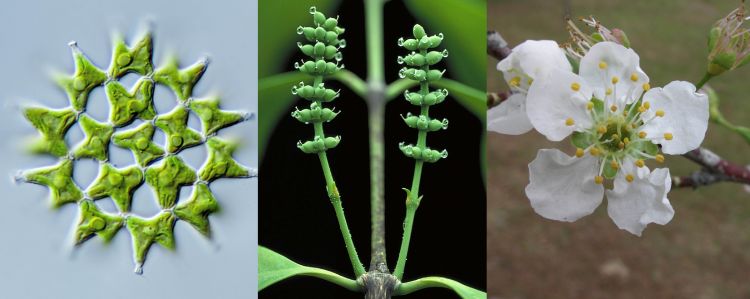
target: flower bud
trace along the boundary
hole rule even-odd
[[[746,64],[750,59],[750,33],[747,29],[742,27],[745,20],[744,2],[737,9],[733,10],[730,14],[716,22],[709,32],[708,37],[708,45],[709,53],[707,58],[708,60],[707,73],[712,76],[718,75],[726,71],[732,70]]]

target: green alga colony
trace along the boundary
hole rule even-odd
[[[79,217],[74,234],[76,246],[96,235],[108,243],[124,225],[131,234],[137,273],[140,274],[150,246],[155,242],[169,249],[175,249],[173,230],[176,220],[184,220],[206,237],[210,236],[208,216],[220,208],[209,187],[209,183],[217,178],[253,177],[256,172],[241,165],[232,158],[237,143],[216,137],[217,131],[242,121],[248,117],[248,113],[219,110],[219,98],[192,99],[192,89],[206,69],[207,61],[203,60],[180,70],[176,56],[169,57],[165,65],[155,70],[152,61],[152,36],[147,32],[134,46],[129,47],[120,36],[115,39],[110,67],[106,71],[98,68],[80,51],[75,42],[70,43],[75,63],[75,73],[71,75],[57,75],[56,82],[68,95],[70,106],[61,110],[44,107],[28,107],[23,110],[24,116],[42,135],[31,144],[31,151],[36,154],[58,157],[60,161],[56,165],[20,172],[18,180],[48,186],[53,209],[74,202],[79,206]],[[130,213],[133,194],[144,182],[152,188],[161,210],[157,215],[147,218]],[[90,92],[96,87],[104,87],[109,104],[109,116],[107,122],[99,122],[85,112]],[[99,161],[100,167],[97,178],[84,191],[73,179],[73,167],[78,159],[93,159]],[[175,93],[177,102],[171,111],[159,115],[154,107],[154,89],[156,84],[163,84]],[[185,163],[179,156],[181,150],[203,144],[207,147],[208,159],[197,172]],[[108,151],[110,144],[132,151],[137,165],[118,168],[110,163]],[[77,122],[86,137],[70,150],[65,140],[66,133]],[[93,201],[107,197],[113,201],[119,213],[108,213],[99,208]],[[128,91],[118,80],[129,72],[142,76]],[[188,121],[191,113],[200,119],[203,128],[200,132],[188,127]],[[185,186],[194,186],[189,200],[178,203],[180,189]],[[165,149],[152,140],[156,129],[163,131],[166,137]],[[141,124],[129,130],[117,130],[131,124],[139,119]]]

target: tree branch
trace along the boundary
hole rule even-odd
[[[688,176],[676,176],[672,179],[674,187],[691,187],[695,188],[720,182],[735,182],[745,184],[750,184],[750,170],[744,166],[725,160],[716,154],[709,150],[701,147],[682,155],[693,162],[702,166],[701,170],[695,172]]]

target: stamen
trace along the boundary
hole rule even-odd
[[[602,176],[596,175],[598,176],[595,176],[594,180],[596,184],[603,184],[603,182],[604,178]]]
[[[583,156],[584,154],[584,150],[580,148],[577,148],[576,151],[575,156],[579,158]]]
[[[644,106],[642,105],[638,107],[638,112],[643,113],[648,109]]]
[[[638,136],[641,138],[645,138],[647,135],[648,134],[644,131],[642,131],[638,133]]]
[[[663,117],[665,113],[663,110],[660,109],[656,111],[656,116],[661,117]]]
[[[613,76],[611,81],[614,85],[615,84],[619,82],[619,78],[617,76]]]
[[[610,164],[611,168],[613,168],[615,170],[619,169],[619,163],[617,162],[618,161],[612,160]]]
[[[673,137],[672,133],[664,133],[664,138],[667,140],[672,140],[673,138]]]
[[[643,103],[643,107],[647,108],[645,109],[650,109],[650,102],[647,101]]]
[[[632,182],[634,180],[634,176],[631,174],[627,174],[625,178],[628,183]]]
[[[600,154],[600,150],[596,147],[594,147],[590,149],[589,153],[593,156],[598,156]]]
[[[509,83],[511,86],[518,87],[520,86],[520,82],[521,78],[517,76],[511,79]]]
[[[665,157],[663,155],[659,154],[658,153],[655,157],[655,160],[660,163],[663,163],[665,161]]]
[[[624,142],[620,142],[618,145],[619,150],[620,149],[623,149],[625,147],[625,143]]]
[[[648,91],[650,88],[650,84],[648,83],[644,83],[642,86],[642,87],[644,91]]]
[[[613,104],[614,105],[611,105],[610,109],[612,112],[616,112],[618,108],[617,106]]]
[[[600,69],[604,69],[607,68],[607,63],[603,61],[600,61],[599,65],[598,65]]]
[[[587,105],[587,110],[592,110],[594,106],[594,103],[592,102],[588,102]]]
[[[607,88],[605,92],[605,96],[606,94],[607,96],[612,94],[612,90],[611,88]]]
[[[635,161],[636,166],[640,168],[640,167],[644,167],[645,163],[644,160],[640,159],[639,159]]]
[[[570,118],[567,118],[565,121],[566,126],[573,126],[575,123],[574,119]]]
[[[571,89],[574,91],[579,91],[580,89],[580,84],[575,82],[571,84]]]
[[[629,138],[627,137],[626,136],[623,140],[623,143],[626,145],[628,145],[630,142]]]
[[[635,82],[638,81],[638,75],[636,73],[632,73],[630,77],[631,80]]]
[[[600,126],[597,128],[597,132],[601,134],[603,134],[607,132],[607,130],[606,126]]]

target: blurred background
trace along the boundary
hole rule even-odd
[[[259,134],[261,146],[261,168],[259,212],[259,243],[301,264],[324,268],[351,278],[353,274],[332,207],[327,197],[319,160],[316,156],[302,153],[296,146],[297,141],[310,139],[313,135],[312,126],[303,124],[289,115],[296,105],[301,109],[310,103],[291,94],[291,86],[303,80],[310,83],[311,77],[294,70],[294,63],[304,58],[296,44],[305,39],[296,33],[296,27],[312,25],[312,17],[308,11],[313,4],[328,17],[339,17],[339,25],[347,30],[342,36],[348,44],[341,51],[346,69],[365,79],[367,75],[367,48],[365,30],[364,1],[292,0],[288,1],[260,1],[259,6],[259,79]],[[437,275],[451,278],[478,289],[485,290],[485,189],[482,166],[485,111],[469,110],[450,95],[446,101],[429,109],[431,116],[450,119],[449,129],[428,134],[428,146],[448,150],[448,158],[424,167],[420,190],[424,196],[416,216],[404,278],[406,282],[420,277]],[[387,84],[399,79],[397,57],[409,53],[396,44],[399,37],[412,36],[412,26],[419,21],[429,34],[444,33],[445,39],[442,44],[451,54],[436,67],[448,69],[444,76],[482,91],[486,86],[485,55],[486,1],[444,0],[438,5],[428,0],[386,1],[383,11],[384,76]],[[368,269],[370,261],[370,185],[367,107],[364,100],[345,86],[329,78],[325,85],[342,89],[340,98],[327,105],[343,112],[324,127],[327,136],[342,135],[342,142],[328,153],[330,165],[340,191],[349,226],[360,258]],[[401,188],[410,186],[415,162],[398,150],[398,142],[416,142],[417,131],[406,126],[399,115],[419,111],[400,96],[388,103],[385,112],[385,201],[387,262],[391,270],[395,267],[403,230],[405,192]],[[307,277],[299,277],[283,281],[260,292],[260,298],[355,298],[361,296],[324,281]],[[451,290],[432,288],[410,294],[406,298],[457,298]],[[277,83],[288,71],[297,76],[293,81]]]
[[[508,136],[489,132],[487,150],[488,203],[487,208],[488,298],[750,298],[750,286],[747,282],[750,266],[750,196],[737,183],[721,183],[696,189],[673,189],[668,196],[676,212],[672,221],[665,226],[651,224],[640,238],[618,229],[608,216],[604,205],[591,215],[572,223],[550,221],[534,213],[524,193],[528,180],[527,164],[533,160],[537,149],[560,147],[570,154],[574,152],[567,139],[559,144],[550,142],[536,132],[520,136]],[[674,80],[698,81],[705,72],[707,49],[707,33],[716,20],[724,17],[740,4],[739,0],[628,1],[624,0],[603,1],[591,0],[552,1],[542,0],[490,0],[488,4],[488,30],[498,30],[512,47],[527,39],[551,39],[561,42],[568,40],[564,17],[568,13],[575,19],[592,15],[610,29],[619,28],[626,32],[635,51],[640,55],[642,68],[650,77],[652,86],[662,86]],[[724,74],[710,82],[721,98],[721,110],[729,120],[741,125],[750,125],[750,102],[748,98],[750,66]],[[742,138],[722,127],[711,124],[703,145],[729,160],[742,164],[750,163],[747,153],[750,147]],[[688,175],[699,167],[682,157],[667,157],[667,165],[673,175]],[[487,57],[488,91],[508,90],[496,68],[497,60]]]

